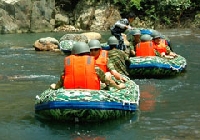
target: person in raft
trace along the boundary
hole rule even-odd
[[[106,50],[102,50],[101,45],[99,41],[100,40],[98,40],[92,39],[94,40],[90,40],[88,44],[90,49],[90,55],[95,57],[96,65],[100,67],[105,73],[107,75],[112,75],[116,78],[115,79],[123,81],[121,82],[126,82],[127,80],[124,76],[120,76],[122,75],[111,67],[109,67],[113,64],[110,64],[110,61],[108,57],[108,51]]]
[[[66,89],[85,89],[100,90],[100,81],[105,84],[109,86],[115,87],[117,89],[121,89],[125,88],[125,84],[124,83],[116,84],[116,82],[109,76],[105,75],[105,74],[99,67],[95,65],[95,60],[93,56],[90,56],[90,50],[88,45],[84,42],[78,42],[73,45],[72,52],[72,54],[64,59],[64,71],[61,75],[60,79],[55,85],[55,83],[50,85],[51,90],[52,89],[57,89],[62,87]]]
[[[116,72],[120,73],[120,77],[123,77],[123,75],[127,76],[128,78],[129,76],[128,68],[130,64],[131,63],[129,58],[124,51],[117,49],[117,44],[118,46],[119,42],[115,36],[111,36],[111,38],[110,36],[108,40],[108,44],[110,48],[110,50],[108,52],[108,57],[110,62],[109,65],[109,69],[112,71],[118,71]]]
[[[157,52],[154,47],[154,44],[153,44],[151,35],[145,34],[143,35],[142,35],[140,39],[141,39],[141,42],[139,43],[135,46],[135,50],[136,56],[156,56],[158,55]]]
[[[170,47],[167,45],[166,40],[161,38],[161,34],[159,32],[155,31],[154,31],[151,36],[153,37],[152,41],[154,45],[155,50],[158,51],[161,57],[172,59],[178,56],[177,55],[176,53],[171,51]]]

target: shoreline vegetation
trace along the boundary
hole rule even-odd
[[[51,0],[50,2],[41,0],[26,0],[26,4],[23,0],[0,0],[0,14],[1,18],[0,27],[0,34],[30,33],[49,32],[58,32],[62,31],[69,32],[95,32],[108,31],[118,19],[125,18],[130,11],[135,13],[136,17],[132,24],[132,27],[137,28],[153,29],[157,30],[164,29],[188,29],[196,30],[200,29],[200,6],[197,0],[133,0],[129,1],[125,0],[107,0],[109,1],[101,0]]]
[[[119,12],[121,17],[124,18],[129,11],[134,11],[137,17],[136,20],[133,24],[137,26],[137,28],[140,28],[142,23],[142,27],[146,28],[157,29],[171,29],[178,28],[182,29],[187,28],[195,29],[196,28],[200,28],[200,10],[199,12],[200,6],[197,0],[144,0],[133,0],[129,1],[125,0],[110,0],[107,2],[110,7],[114,6],[115,9],[118,9]],[[77,6],[77,5],[81,3],[82,0],[76,0],[72,2],[69,0],[66,1],[62,0],[57,0],[56,3],[56,9],[58,9],[64,13],[68,13],[69,15],[73,15],[74,10]],[[88,0],[88,3],[91,2],[91,6],[96,7],[100,5],[99,3],[103,3],[104,0]],[[63,24],[58,22],[56,24],[57,27],[62,28],[60,25]]]

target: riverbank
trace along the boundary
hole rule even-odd
[[[127,16],[121,13],[128,9],[124,9],[115,3],[109,3],[102,1],[97,2],[95,1],[87,1],[81,0],[73,1],[69,3],[69,1],[60,1],[50,0],[49,2],[42,0],[26,0],[26,2],[23,0],[0,0],[0,14],[1,18],[0,27],[0,34],[19,33],[33,33],[55,31],[77,32],[78,31],[106,31],[110,29],[110,27],[114,25],[116,21]],[[177,15],[176,8],[169,9],[169,7],[162,13],[160,10],[149,11],[151,8],[151,3],[148,3],[146,9],[148,10],[140,9],[131,9],[136,13],[136,18],[131,26],[138,28],[162,29],[181,28],[191,28],[193,29],[200,28],[200,15],[196,9],[182,9],[177,12],[183,12]],[[165,12],[168,10],[172,11],[172,14]]]

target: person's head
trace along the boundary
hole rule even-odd
[[[77,55],[89,55],[90,54],[90,50],[88,45],[84,42],[78,42],[74,44],[72,50],[72,54]]]
[[[110,47],[110,49],[117,48],[117,45],[119,45],[119,41],[118,40],[115,36],[111,36],[111,38],[110,36],[107,43]]]
[[[129,22],[130,23],[131,23],[135,20],[136,16],[133,12],[130,12],[127,16],[127,18]]]
[[[143,34],[145,35],[141,35],[140,39],[141,41],[142,42],[151,41],[152,39],[151,35],[147,34]]]
[[[159,44],[160,43],[161,35],[158,31],[153,31],[151,36],[153,37],[153,41],[157,44]]]
[[[88,44],[90,49],[90,55],[95,57],[95,59],[99,57],[101,49],[101,45],[99,41],[100,40],[96,40],[92,39],[94,40],[90,40]]]
[[[133,34],[132,34],[134,38],[134,39],[136,42],[140,42],[141,32],[139,29],[135,29],[134,31],[133,29]]]

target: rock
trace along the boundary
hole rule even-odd
[[[1,21],[0,24],[0,32],[4,34],[11,33],[17,33],[38,32],[54,31],[55,19],[54,12],[55,6],[55,2],[56,1],[52,0],[49,2],[42,0],[33,1],[31,0],[1,0],[0,5],[1,3],[0,12]]]
[[[56,39],[51,37],[47,37],[45,38],[41,38],[40,37],[39,42],[45,44],[49,42],[57,45],[59,44],[59,41]]]
[[[35,49],[35,51],[55,51],[59,50],[59,41],[54,38],[48,37],[44,38],[42,38],[38,40],[36,40],[33,46]]]
[[[79,29],[78,29],[75,27],[71,25],[63,25],[61,26],[57,27],[59,28],[54,29],[55,32],[64,31],[65,31],[72,32],[70,31],[76,32],[81,30]]]
[[[85,35],[88,39],[88,41],[94,39],[101,40],[101,34],[96,32],[85,32],[87,33],[82,33],[82,35]]]
[[[88,39],[85,35],[81,34],[66,34],[60,38],[60,42],[64,40],[71,40],[85,42],[87,43],[88,41]]]
[[[64,22],[65,24],[69,24],[69,18],[66,16],[60,14],[56,14],[55,16],[55,20],[58,21]]]

